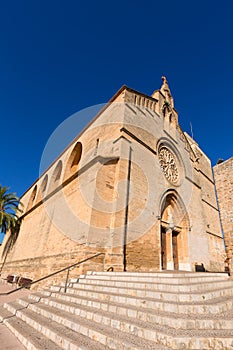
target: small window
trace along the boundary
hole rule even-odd
[[[36,197],[37,191],[37,186],[36,184],[32,192],[28,203],[27,210],[27,211],[31,209],[32,208]]]
[[[49,189],[49,192],[53,191],[55,189],[59,186],[60,178],[62,170],[62,162],[60,159],[59,162],[58,162],[51,178]]]
[[[79,142],[77,142],[71,153],[67,162],[65,173],[64,180],[68,179],[70,177],[78,171],[78,166],[81,158],[82,152],[82,144]]]
[[[45,195],[46,190],[47,188],[48,180],[48,176],[47,173],[44,177],[44,178],[40,186],[37,197],[37,202],[41,201],[42,199]]]

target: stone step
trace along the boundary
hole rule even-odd
[[[125,303],[129,305],[135,305],[140,308],[150,308],[167,312],[180,313],[188,314],[192,313],[196,314],[201,313],[201,314],[210,313],[216,314],[217,313],[222,313],[231,310],[233,306],[233,297],[216,298],[211,300],[205,300],[203,299],[196,303],[190,302],[165,301],[160,298],[156,298],[142,297],[124,294],[117,291],[115,293],[106,291],[107,290],[102,291],[101,289],[95,288],[90,289],[84,288],[72,288],[68,287],[66,292],[70,293],[77,294],[81,296],[86,296],[91,299],[93,298],[96,299],[119,303]],[[65,288],[57,286],[52,286],[50,291],[57,292],[63,292]]]
[[[0,320],[13,331],[28,350],[57,349],[84,350],[163,350],[174,349],[198,350],[211,349],[227,350],[233,349],[233,283],[226,274],[171,272],[145,273],[89,272],[87,276],[80,276],[78,283],[74,279],[68,286],[66,294],[63,286],[54,286],[47,290],[35,293],[25,298],[21,298],[14,302],[4,304],[4,308],[0,308]]]
[[[106,277],[113,276],[127,276],[148,277],[157,277],[161,276],[175,278],[180,276],[185,277],[192,277],[217,276],[217,277],[221,276],[224,278],[229,278],[228,274],[224,272],[196,272],[175,270],[165,270],[167,271],[147,272],[143,272],[113,271],[87,271],[87,273],[80,276],[108,276]]]
[[[2,304],[0,307],[0,322],[3,323],[3,321],[7,318],[12,317],[12,313],[10,312],[5,308],[4,307]]]
[[[197,278],[201,280],[206,279],[211,280],[211,279],[215,280],[222,279],[229,279],[229,275],[227,273],[223,272],[203,272],[175,271],[171,271],[163,272],[165,271],[151,272],[130,272],[124,271],[126,272],[120,271],[122,272],[115,271],[117,272],[91,271],[86,271],[88,272],[84,275],[80,275],[80,277],[89,278],[89,277],[100,276],[107,277],[107,279],[112,278],[124,277],[123,278],[123,279],[134,278],[160,278],[173,279],[171,280],[178,279],[193,279]]]
[[[28,325],[23,322],[20,322],[18,318],[10,311],[4,307],[0,305],[0,322],[3,322],[16,337],[25,347],[26,349],[35,350],[58,350],[63,348],[58,347],[54,342],[52,342],[47,338]]]
[[[228,297],[233,297],[233,283],[229,282],[228,286],[223,288],[213,289],[191,292],[175,292],[171,286],[166,290],[156,290],[156,285],[154,285],[154,289],[148,289],[145,283],[143,289],[143,285],[139,287],[132,284],[132,282],[130,286],[122,286],[122,283],[119,282],[117,285],[111,283],[112,281],[107,282],[103,280],[99,280],[94,283],[94,281],[86,280],[80,280],[80,283],[72,283],[72,288],[80,289],[84,289],[99,291],[105,291],[111,293],[117,293],[127,295],[131,295],[136,297],[151,298],[160,299],[164,301],[189,302],[198,302],[215,298]],[[71,286],[69,284],[69,289]],[[217,287],[213,285],[212,287]]]
[[[160,272],[154,273],[132,272],[89,272],[85,275],[80,275],[80,278],[87,278],[96,279],[101,278],[109,280],[114,280],[121,279],[129,281],[135,281],[135,282],[139,281],[163,283],[180,284],[187,283],[185,284],[192,283],[205,282],[224,280],[229,280],[229,277],[227,273],[198,273],[184,272],[168,273]]]
[[[20,299],[18,302],[26,304],[30,299],[30,303],[41,301],[46,304],[53,305],[60,309],[67,308],[71,313],[80,314],[85,310],[85,312],[97,314],[100,311],[105,311],[111,314],[111,318],[113,319],[115,315],[128,317],[130,321],[134,319],[163,326],[167,326],[176,329],[209,329],[226,329],[230,330],[233,329],[233,312],[225,314],[211,315],[205,315],[205,317],[201,317],[200,315],[191,315],[168,313],[159,313],[156,311],[149,309],[138,309],[135,307],[130,307],[124,304],[116,304],[105,302],[100,302],[97,300],[77,297],[71,294],[63,293],[52,294],[53,296],[43,294],[42,292],[30,295],[27,300]]]
[[[145,349],[152,350],[164,350],[168,349],[164,345],[156,344],[154,341],[146,340],[132,333],[126,333],[114,327],[113,328],[70,313],[64,310],[59,310],[54,307],[39,303],[35,303],[31,304],[26,307],[16,302],[12,302],[5,305],[10,312],[17,312],[17,316],[22,320],[44,334],[45,333],[48,338],[51,339],[64,349],[69,349],[76,350],[80,349],[91,350],[117,349],[128,350],[132,349],[139,350]],[[86,340],[84,346],[78,345],[79,341],[79,337]]]
[[[126,281],[121,278],[114,280],[107,280],[100,276],[99,278],[93,279],[89,278],[71,279],[69,286],[75,286],[76,283],[102,285],[107,285],[113,287],[131,288],[151,290],[155,290],[165,292],[169,290],[172,292],[177,292],[181,293],[185,292],[188,293],[192,292],[193,293],[201,291],[216,290],[216,286],[218,289],[227,288],[233,288],[233,281],[227,279],[219,280],[216,285],[216,281],[203,282],[183,284],[170,284],[168,279],[167,283],[163,283],[147,282],[138,280],[134,282],[135,281]],[[64,282],[62,285],[64,286]]]
[[[4,323],[9,329],[25,347],[26,349],[31,350],[55,350],[64,349],[51,341],[45,336],[39,332],[29,325],[24,322],[20,322],[20,320],[16,317],[9,317],[11,318],[5,320]]]
[[[42,314],[36,313],[31,309],[28,306],[26,307],[17,302],[5,303],[4,307],[13,314],[16,314],[18,323],[20,324],[22,328],[29,327],[39,334],[39,337],[44,337],[55,346],[50,349],[61,349],[84,350],[105,350],[105,348],[102,344],[97,342],[93,340],[89,337],[67,327],[60,322],[59,323],[51,319],[45,318]],[[8,319],[3,322],[8,326]],[[14,334],[14,329],[11,329],[13,332]]]
[[[216,344],[215,337],[218,337],[218,342],[222,341],[226,347],[233,343],[232,337],[232,330],[198,330],[171,329],[171,327],[165,327],[140,320],[130,319],[127,317],[117,315],[110,312],[99,310],[99,312],[94,312],[89,308],[78,310],[70,303],[63,303],[63,304],[47,299],[47,303],[45,304],[40,302],[29,305],[29,309],[48,318],[61,323],[67,327],[80,332],[80,324],[86,324],[86,327],[89,327],[88,322],[91,323],[92,330],[96,330],[96,325],[101,324],[101,326],[111,327],[120,332],[127,333],[127,335],[132,334],[145,340],[149,340],[156,343],[163,343],[164,346],[172,346],[177,349],[180,349],[180,342],[190,349],[194,349],[197,343],[192,340],[193,337],[197,338],[199,345],[204,346],[207,344]],[[105,340],[102,341],[106,346]],[[74,317],[70,317],[72,313]],[[104,333],[102,330],[102,336]]]

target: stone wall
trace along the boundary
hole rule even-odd
[[[220,210],[222,227],[224,234],[224,242],[225,242],[227,258],[226,266],[229,264],[230,269],[233,274],[233,157],[219,164],[214,167],[214,175],[219,206]]]

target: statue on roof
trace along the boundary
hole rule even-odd
[[[172,108],[174,108],[174,101],[170,91],[170,88],[169,88],[167,80],[165,76],[162,76],[163,83],[160,90],[165,97],[167,102],[169,103]]]

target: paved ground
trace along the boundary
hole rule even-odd
[[[3,323],[0,323],[0,349],[3,350],[25,350],[25,348],[17,339],[8,329]],[[0,279],[0,305],[2,305],[6,302],[9,302],[14,300],[20,297],[24,297],[28,295],[30,293],[29,290],[23,289],[14,293],[7,295],[1,295],[1,293],[5,293],[12,290],[16,288],[16,286],[13,286]]]

